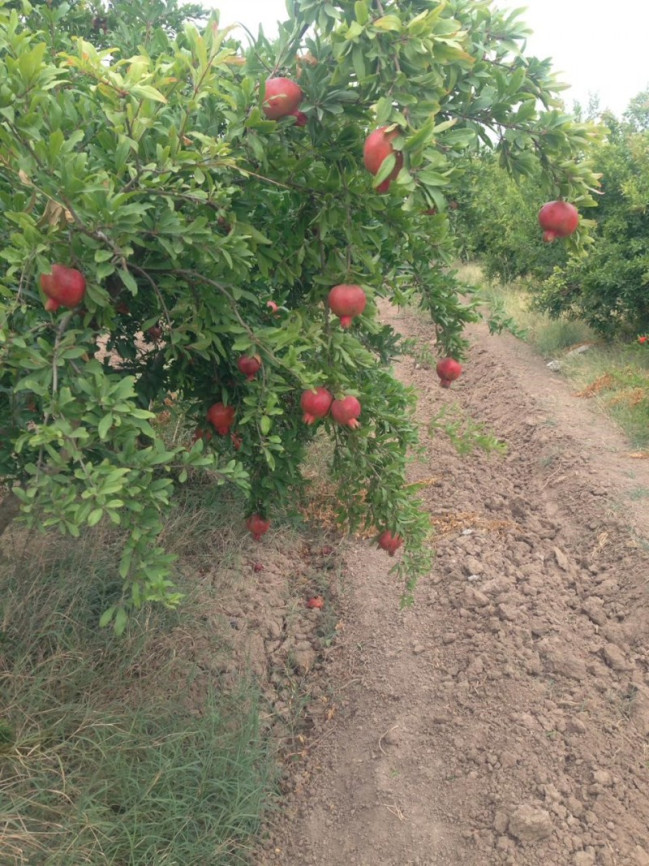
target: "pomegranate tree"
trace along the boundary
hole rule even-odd
[[[353,396],[347,396],[338,400],[333,400],[331,407],[331,414],[333,418],[338,424],[354,429],[360,427],[360,422],[357,420],[361,413],[361,405],[358,399]]]
[[[436,366],[436,372],[440,379],[440,385],[445,388],[449,388],[452,382],[459,378],[462,372],[462,366],[458,361],[452,358],[446,358],[439,361]]]
[[[330,410],[334,396],[324,387],[318,387],[314,390],[303,392],[300,402],[301,407],[304,413],[303,418],[304,422],[308,425],[314,424],[316,420],[326,417]]]
[[[329,307],[335,315],[339,317],[341,326],[346,329],[350,327],[354,317],[362,314],[366,306],[367,300],[365,292],[360,286],[351,284],[340,284],[331,289],[328,296],[328,303]]]
[[[589,205],[588,188],[597,184],[584,159],[584,129],[541,106],[554,104],[550,73],[528,65],[510,49],[522,33],[522,23],[486,3],[385,3],[339,1],[288,3],[289,18],[276,41],[263,37],[244,47],[215,20],[184,22],[179,3],[112,1],[106,33],[92,28],[91,3],[75,3],[73,15],[54,14],[60,3],[0,4],[0,433],[0,486],[20,500],[22,521],[78,536],[102,521],[120,528],[121,550],[114,569],[125,587],[103,622],[123,626],[127,611],[149,599],[175,605],[173,558],[164,550],[164,523],[183,484],[229,484],[244,498],[256,531],[273,519],[270,508],[295,509],[310,441],[330,437],[331,460],[321,471],[333,482],[341,525],[385,528],[405,541],[396,568],[407,589],[413,573],[424,573],[429,523],[413,489],[404,484],[409,456],[417,444],[414,396],[393,374],[401,340],[376,314],[374,299],[408,304],[412,292],[435,324],[442,355],[462,359],[462,325],[476,317],[452,271],[454,223],[467,211],[451,211],[476,152],[501,142],[501,156],[519,174],[540,157],[561,197]],[[159,421],[169,393],[178,395],[173,413],[189,432],[179,438]],[[97,334],[106,340],[107,359],[120,355],[119,369],[96,358]],[[398,176],[404,197],[369,195],[370,177],[378,193],[392,190]],[[210,432],[187,448],[195,426]],[[50,308],[75,310],[55,317],[43,310],[44,299]],[[141,15],[153,24],[142,36]],[[544,231],[566,232],[554,223]]]
[[[539,224],[544,231],[543,240],[550,243],[556,239],[567,237],[575,232],[579,224],[579,214],[575,206],[568,202],[561,200],[547,202],[540,210],[538,216]]]

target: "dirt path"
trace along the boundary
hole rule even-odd
[[[401,379],[419,388],[422,430],[443,404],[460,404],[461,411],[508,443],[508,454],[459,457],[444,432],[426,442],[428,459],[413,467],[412,479],[433,479],[423,496],[439,530],[433,572],[419,584],[416,607],[401,613],[386,554],[361,544],[350,547],[347,559],[349,591],[342,648],[332,654],[326,675],[338,699],[338,714],[314,748],[270,849],[258,862],[286,866],[472,866],[511,864],[535,866],[647,866],[649,862],[649,542],[649,465],[632,458],[624,438],[523,345],[508,337],[493,338],[476,326],[466,375],[449,390],[439,389],[434,372],[405,359],[398,368]],[[414,314],[386,311],[395,328],[429,346],[430,329]]]

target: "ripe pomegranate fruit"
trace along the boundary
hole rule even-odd
[[[386,127],[380,127],[372,132],[367,138],[364,145],[364,165],[373,175],[377,174],[384,160],[392,153],[396,154],[396,162],[394,168],[390,174],[375,190],[380,193],[386,193],[389,188],[391,181],[395,179],[403,166],[403,154],[399,151],[395,151],[391,143],[399,134],[398,128],[386,133]]]
[[[309,598],[306,603],[307,608],[312,609],[322,609],[324,606],[324,598],[321,596],[314,596],[316,597]]]
[[[308,119],[307,115],[303,112],[298,110],[290,113],[292,117],[293,115],[296,119],[295,126],[302,127],[306,126]]]
[[[357,398],[353,396],[348,396],[340,400],[334,400],[331,405],[331,415],[338,424],[354,429],[359,427],[361,423],[357,420],[361,412],[361,405]]]
[[[162,328],[158,325],[154,325],[147,330],[147,334],[152,340],[156,342],[161,339],[163,332]]]
[[[239,357],[237,364],[239,371],[245,375],[248,381],[252,381],[255,377],[257,373],[261,368],[262,364],[261,359],[257,356],[244,356]]]
[[[86,288],[86,280],[82,273],[76,269],[57,264],[51,266],[51,273],[40,275],[40,284],[43,291],[49,300],[44,307],[50,311],[55,311],[61,306],[73,308],[80,304],[85,294]]]
[[[565,201],[558,200],[546,203],[540,210],[538,216],[539,224],[544,231],[543,240],[548,243],[552,242],[557,238],[569,237],[577,228],[579,223],[579,214],[575,206]]]
[[[341,326],[346,329],[350,327],[353,317],[362,314],[366,306],[367,300],[365,293],[360,286],[351,284],[340,284],[331,289],[328,296],[328,304],[333,313],[339,317]]]
[[[304,422],[308,425],[313,424],[317,419],[324,418],[329,412],[333,399],[332,394],[326,389],[322,387],[318,387],[314,390],[303,392],[300,403],[302,409],[304,413],[303,418]]]
[[[303,93],[298,84],[288,78],[278,77],[265,80],[265,85],[263,103],[263,112],[268,119],[276,120],[295,113],[303,98]]]
[[[462,374],[462,367],[459,362],[452,358],[446,358],[437,362],[436,371],[440,379],[440,385],[445,388],[449,388],[452,381],[454,381]]]
[[[378,537],[378,546],[387,551],[390,556],[394,556],[395,551],[403,544],[403,539],[398,534],[392,534],[390,531],[386,530]]]
[[[246,526],[253,536],[254,540],[260,541],[262,536],[267,532],[270,527],[270,521],[264,519],[258,514],[252,514],[246,521]]]
[[[235,409],[231,406],[226,406],[221,402],[212,405],[207,413],[207,419],[220,435],[227,435],[233,423],[235,415]]]

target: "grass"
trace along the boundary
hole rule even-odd
[[[605,343],[583,322],[552,318],[531,308],[531,295],[523,285],[515,284],[506,285],[488,284],[478,265],[470,264],[459,267],[460,276],[466,283],[482,288],[486,319],[505,324],[502,328],[495,327],[491,330],[509,330],[530,344],[545,358],[558,360],[561,364],[561,371],[575,387],[582,398],[596,401],[601,410],[619,424],[629,439],[633,449],[649,449],[649,344]],[[570,349],[588,344],[588,351],[578,354],[569,354]]]
[[[214,655],[225,653],[223,641],[203,619],[201,603],[187,580],[187,598],[180,611],[147,610],[132,621],[121,639],[96,627],[100,613],[122,590],[113,577],[118,539],[98,527],[77,543],[13,529],[3,537],[4,561],[0,562],[0,834],[3,866],[72,866],[110,864],[117,866],[236,866],[251,863],[251,851],[263,814],[272,799],[277,764],[259,729],[259,699],[253,682],[244,678],[230,694],[220,689],[217,677],[198,669],[189,648],[199,640]],[[227,531],[235,508],[224,499],[223,489],[205,488],[190,490],[168,526],[166,541],[191,572],[214,564],[215,557],[237,563],[237,530]]]

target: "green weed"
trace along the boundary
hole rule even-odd
[[[488,431],[485,424],[478,422],[463,414],[458,404],[453,404],[449,406],[443,406],[437,414],[432,417],[428,429],[429,435],[433,436],[440,432],[445,433],[450,439],[457,452],[462,455],[470,454],[477,450],[481,450],[487,453],[495,452],[504,455],[507,451],[507,444]]]

